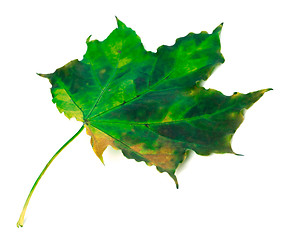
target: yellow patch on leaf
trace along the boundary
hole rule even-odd
[[[132,61],[132,59],[127,57],[120,59],[118,64],[118,68],[120,68],[126,65]]]
[[[88,127],[90,126],[85,125],[87,134],[92,137],[90,141],[93,149],[98,158],[100,159],[103,164],[104,164],[103,157],[103,153],[108,146],[109,145],[116,149],[117,149],[114,144],[114,142],[113,138],[112,138],[101,131],[93,127]]]

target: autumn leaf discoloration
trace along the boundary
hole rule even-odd
[[[73,117],[85,123],[87,134],[91,136],[91,144],[94,151],[103,163],[102,155],[108,145],[121,150],[126,157],[145,162],[149,165],[155,165],[160,172],[167,172],[178,185],[175,172],[180,163],[185,160],[187,151],[192,150],[201,155],[208,155],[212,153],[234,153],[231,147],[231,138],[244,119],[244,111],[253,105],[268,89],[258,91],[246,94],[236,93],[231,96],[226,96],[214,89],[205,89],[202,85],[217,67],[225,61],[221,53],[220,36],[223,24],[219,25],[211,34],[205,31],[198,33],[190,33],[184,37],[178,38],[173,46],[160,46],[155,53],[145,50],[140,38],[133,30],[117,19],[118,27],[103,41],[86,39],[87,49],[82,61],[74,60],[51,74],[41,75],[48,78],[52,85],[53,102],[57,104],[57,108],[69,118]]]
[[[104,133],[93,127],[88,127],[90,126],[86,125],[85,124],[86,132],[91,138],[90,143],[91,141],[91,145],[94,151],[97,156],[101,161],[104,164],[103,156],[102,155],[105,150],[109,145],[116,149],[117,149],[114,145],[114,139],[110,137]]]

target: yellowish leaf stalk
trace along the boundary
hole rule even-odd
[[[17,227],[21,226],[22,227],[23,227],[25,214],[30,200],[35,189],[38,183],[46,171],[53,161],[66,146],[71,142],[81,133],[84,128],[84,125],[82,125],[82,126],[75,135],[74,135],[59,149],[49,161],[44,168],[38,177],[30,191],[30,192],[27,198],[20,216],[18,221],[17,223]]]

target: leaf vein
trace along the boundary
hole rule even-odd
[[[133,149],[127,144],[119,139],[113,136],[97,126],[97,127],[94,128],[96,128],[101,131],[105,134],[114,139],[128,148],[134,152],[141,157],[145,159],[146,159],[142,154],[138,152]],[[93,125],[92,126],[94,127]],[[121,150],[122,152],[122,149]]]
[[[116,74],[120,60],[120,57],[121,53],[120,51],[116,66],[115,65],[114,70],[111,76],[110,77],[99,95],[99,96],[95,102],[94,106],[92,107],[87,116],[85,120],[89,119],[88,118],[91,114],[100,101],[102,97],[110,85],[112,81],[113,79],[114,81],[114,77]]]
[[[222,114],[223,112],[228,111],[234,107],[235,106],[230,106],[228,107],[223,109],[219,111],[213,113],[200,115],[201,116],[196,116],[188,118],[175,120],[168,121],[162,122],[135,122],[115,121],[109,121],[97,120],[97,122],[102,123],[102,122],[114,124],[121,124],[138,125],[151,125],[172,124],[174,123],[187,121],[192,120],[196,120],[205,118],[209,118],[213,116],[218,114]]]
[[[167,79],[168,79],[168,78],[173,71],[170,72],[159,81],[157,82],[149,88],[144,91],[133,98],[125,102],[111,108],[100,113],[99,113],[96,115],[90,118],[89,120],[96,118],[109,112],[128,103],[130,103],[139,98],[143,96],[147,93],[151,91],[151,89],[155,87],[163,81]],[[89,116],[88,114],[87,118],[88,120],[88,116]]]
[[[82,114],[84,118],[84,111],[82,109],[74,100],[67,89],[65,87],[64,83],[63,83],[60,81],[58,81],[58,82],[62,88],[64,91],[65,89],[65,91],[70,98],[71,100],[75,105],[82,113]]]

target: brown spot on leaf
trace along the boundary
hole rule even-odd
[[[147,159],[147,163],[150,165],[155,165],[156,167],[160,167],[164,171],[169,172],[172,170],[174,171],[177,167],[179,163],[178,156],[176,152],[176,148],[171,145],[171,144],[167,143],[162,145],[158,145],[158,146],[155,150],[146,148],[144,143],[140,143],[138,144],[130,147],[136,152],[137,152],[146,159]],[[183,153],[183,159],[180,160],[184,160],[185,156]],[[160,136],[158,140],[162,140]]]
[[[103,76],[106,72],[107,71],[106,68],[104,68],[100,70],[99,73],[100,78],[101,78],[105,77]]]

